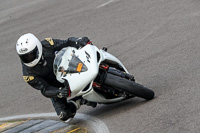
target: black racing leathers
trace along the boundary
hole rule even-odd
[[[23,77],[26,82],[34,88],[41,91],[44,96],[49,98],[53,98],[57,97],[58,91],[58,87],[64,87],[63,84],[59,83],[56,79],[56,77],[53,72],[53,62],[55,57],[55,53],[56,51],[60,51],[62,48],[70,46],[73,47],[79,48],[78,44],[76,43],[78,39],[79,38],[70,37],[72,38],[70,38],[66,40],[61,40],[49,38],[47,38],[41,42],[42,44],[42,50],[43,52],[42,57],[44,61],[43,63],[38,63],[36,66],[32,67],[28,67],[22,63],[23,69]]]
[[[51,98],[51,100],[59,118],[64,121],[74,116],[76,111],[76,107],[71,103],[69,101],[68,103],[66,98],[58,98],[57,96],[59,92],[59,87],[64,87],[64,85],[57,81],[55,76],[53,72],[53,63],[55,56],[55,52],[60,50],[65,47],[71,46],[72,47],[78,48],[80,47],[78,43],[77,42],[78,38],[71,37],[66,40],[57,40],[59,39],[46,38],[45,40],[41,41],[42,45],[42,55],[43,61],[42,61],[35,66],[33,67],[28,67],[22,63],[23,71],[23,77],[26,82],[34,88],[38,90],[41,90],[41,93],[46,97]]]

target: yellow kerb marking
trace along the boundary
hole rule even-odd
[[[81,71],[83,64],[81,63],[79,63],[77,67],[77,71],[80,72],[81,72]]]
[[[66,133],[71,133],[80,129],[80,128],[81,127],[77,128]]]
[[[12,128],[22,124],[27,121],[12,121],[14,122],[11,121],[9,122],[7,122],[1,125],[0,126],[0,132],[3,132],[4,131]]]
[[[86,133],[87,133],[87,128],[84,128],[85,132]]]
[[[5,124],[0,125],[0,129],[7,127],[5,126],[9,124],[7,123],[3,123]]]

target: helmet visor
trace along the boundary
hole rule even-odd
[[[19,55],[20,58],[23,63],[29,63],[33,61],[38,58],[38,54],[39,54],[37,46],[33,49],[33,50],[28,53],[21,55]]]

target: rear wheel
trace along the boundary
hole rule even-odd
[[[151,90],[139,84],[124,78],[108,73],[107,74],[104,84],[108,85],[113,87],[124,91],[139,97],[143,98],[147,100],[150,100],[154,98],[154,91]]]

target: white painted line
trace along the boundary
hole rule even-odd
[[[108,128],[105,123],[104,123],[100,120],[92,116],[78,113],[76,114],[74,119],[79,119],[84,120],[87,125],[97,133],[110,133],[108,129]],[[30,114],[14,116],[8,117],[0,118],[0,122],[10,121],[13,120],[11,121],[16,120],[31,119],[40,119],[44,118],[42,119],[49,118],[47,119],[52,118],[58,118],[56,114],[57,113],[42,113],[38,114]]]
[[[109,0],[109,1],[95,8],[98,8],[103,7],[113,2],[115,1],[113,0]]]
[[[46,118],[53,117],[57,117],[56,113],[41,113],[39,114],[29,114],[21,115],[6,117],[0,118],[0,122],[3,121],[1,122],[5,121],[16,120],[34,118],[34,119],[39,118]]]
[[[95,117],[88,115],[82,114],[78,114],[77,118],[78,117],[80,119],[82,119],[86,121],[90,126],[90,127],[94,127],[93,128],[96,133],[110,133],[108,129],[108,128],[105,123],[104,123],[100,120]]]

